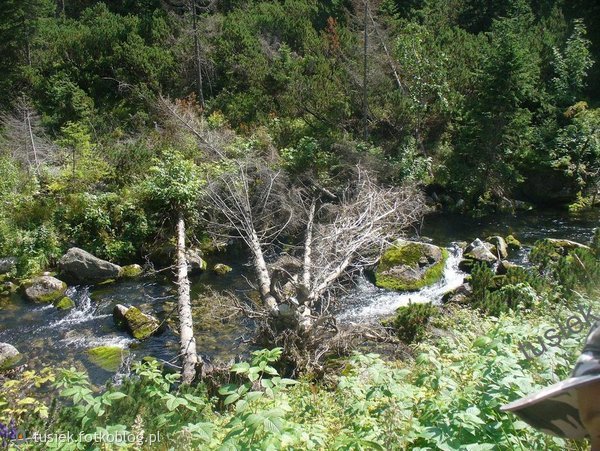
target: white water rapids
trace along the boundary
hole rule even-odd
[[[465,273],[458,269],[458,265],[462,258],[462,251],[458,246],[453,244],[449,251],[449,256],[446,262],[442,278],[435,284],[425,287],[418,291],[406,292],[396,292],[376,287],[363,276],[361,276],[355,288],[341,300],[341,305],[348,305],[337,316],[337,320],[343,322],[362,322],[376,319],[393,314],[397,308],[412,303],[424,303],[431,302],[435,304],[440,302],[444,294],[460,286],[464,282]]]

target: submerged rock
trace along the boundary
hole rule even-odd
[[[216,274],[220,275],[224,275],[232,271],[231,267],[227,265],[219,263],[218,263],[213,266],[213,270]]]
[[[58,265],[62,275],[79,282],[86,283],[98,283],[117,278],[121,275],[122,267],[94,256],[88,252],[78,248],[70,248],[67,252],[60,260]]]
[[[25,295],[30,300],[37,303],[51,303],[63,297],[67,289],[66,283],[52,276],[40,276],[25,283]]]
[[[113,316],[115,323],[118,327],[125,328],[130,332],[133,337],[139,340],[144,340],[157,332],[160,326],[158,319],[148,314],[144,313],[136,307],[127,307],[121,304],[117,304],[113,310]]]
[[[62,310],[67,310],[72,308],[76,305],[74,301],[69,297],[65,296],[55,301],[54,302],[53,304],[57,309]]]
[[[129,351],[116,346],[100,346],[87,350],[87,354],[90,361],[94,364],[107,371],[116,372],[121,365],[123,358],[129,354]]]
[[[22,356],[17,349],[13,346],[7,343],[0,343],[0,371],[5,371],[10,369],[17,365],[21,360]]]
[[[378,287],[400,291],[413,291],[435,283],[441,279],[448,254],[446,250],[431,244],[401,240],[383,254],[375,272],[375,282]]]

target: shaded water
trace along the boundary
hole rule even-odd
[[[53,306],[41,306],[30,303],[18,295],[13,295],[11,301],[0,305],[0,342],[12,343],[24,354],[29,366],[39,368],[49,365],[85,367],[94,383],[102,383],[116,375],[93,364],[85,351],[96,346],[116,346],[130,349],[134,360],[150,355],[166,361],[176,361],[178,350],[177,335],[168,328],[161,334],[141,343],[115,327],[112,317],[112,309],[116,303],[139,306],[143,311],[157,315],[162,320],[175,313],[176,286],[165,276],[157,278],[145,278],[92,287],[82,286],[70,287],[70,294],[76,303],[76,308],[66,312],[56,310]],[[377,288],[364,278],[360,278],[355,287],[343,298],[338,320],[352,322],[370,320],[392,313],[396,308],[409,302],[439,301],[444,293],[462,284],[463,274],[457,269],[461,251],[451,243],[497,234],[505,236],[511,232],[525,245],[524,250],[510,255],[513,261],[526,262],[529,247],[538,239],[545,237],[565,238],[588,243],[600,218],[598,211],[579,217],[567,217],[564,212],[524,212],[516,216],[502,216],[473,219],[458,215],[434,215],[427,218],[419,235],[431,239],[434,244],[447,247],[452,251],[444,272],[444,278],[437,284],[415,293],[396,293]],[[251,268],[240,263],[239,257],[224,255],[219,257],[218,262],[229,264],[234,270],[222,277],[208,271],[192,280],[192,298],[198,315],[196,332],[199,352],[209,359],[230,359],[249,352],[244,339],[251,336],[252,324],[238,321],[206,325],[206,316],[210,316],[213,309],[210,296],[198,296],[210,288],[217,290],[232,290],[241,296],[248,288],[246,277],[252,281]],[[127,370],[125,361],[120,374]]]

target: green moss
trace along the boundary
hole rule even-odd
[[[87,350],[89,361],[107,371],[116,372],[120,366],[123,357],[129,354],[128,350],[113,346],[101,346]]]
[[[75,303],[72,299],[67,296],[65,296],[60,299],[55,301],[54,300],[54,305],[57,309],[64,310],[70,309],[74,307],[75,307]]]
[[[21,360],[23,355],[19,354],[17,355],[9,358],[0,364],[0,372],[8,370],[12,368],[18,364]]]
[[[517,239],[511,234],[512,235],[508,235],[505,239],[507,246],[510,250],[518,250],[522,247],[521,242]]]
[[[132,265],[123,266],[120,274],[120,277],[125,278],[134,278],[139,276],[142,274],[143,270],[141,266],[136,264],[132,264]]]
[[[219,263],[214,265],[213,270],[216,274],[220,275],[224,275],[233,270],[230,266],[223,264]]]
[[[444,267],[449,254],[446,249],[441,249],[442,253],[442,257],[439,262],[429,267],[420,279],[415,281],[406,282],[394,276],[381,274],[384,272],[397,265],[402,264],[413,266],[418,266],[419,261],[423,254],[419,245],[411,243],[406,245],[389,249],[382,257],[375,275],[377,286],[385,289],[399,291],[415,291],[435,283],[443,276]]]
[[[141,340],[148,338],[158,329],[158,324],[155,319],[145,314],[135,307],[130,307],[125,315],[125,319],[126,319],[131,332],[134,338]]]

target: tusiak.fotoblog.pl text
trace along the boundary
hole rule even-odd
[[[600,321],[600,317],[592,313],[591,306],[585,306],[579,305],[576,309],[578,313],[569,317],[563,321],[557,319],[556,327],[547,329],[545,333],[532,342],[530,341],[523,341],[518,345],[520,350],[527,359],[541,356],[547,351],[549,347],[556,347],[560,346],[563,340],[568,338],[575,334],[579,334],[587,330],[598,321]]]

